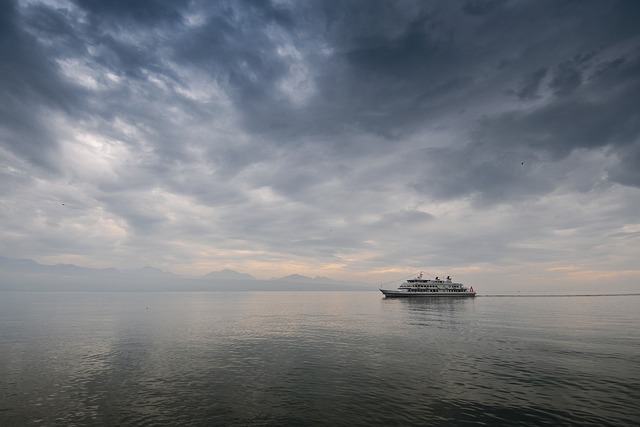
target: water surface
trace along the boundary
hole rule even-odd
[[[640,425],[640,309],[640,297],[514,297],[462,299],[385,299],[377,292],[57,293],[0,293],[0,425],[477,425]]]

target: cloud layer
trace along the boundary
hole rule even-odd
[[[146,265],[197,275],[228,267],[264,278],[294,273],[378,281],[422,268],[490,283],[497,274],[506,282],[552,280],[572,286],[594,279],[631,287],[638,281],[640,189],[640,5],[634,1],[470,1],[463,2],[311,1],[307,2],[33,1],[0,4],[0,93],[1,255],[101,267],[135,268]]]

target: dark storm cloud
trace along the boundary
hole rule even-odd
[[[451,199],[473,197],[475,203],[482,205],[504,202],[514,203],[533,196],[545,194],[554,188],[553,177],[536,174],[535,167],[540,161],[529,154],[525,155],[517,151],[498,150],[481,146],[470,146],[463,150],[454,150],[443,148],[426,150],[420,155],[428,166],[425,174],[414,183],[415,187],[419,192],[429,194],[438,199]]]
[[[582,84],[582,73],[576,65],[569,62],[564,63],[559,65],[555,71],[553,79],[550,84],[550,86],[556,96],[565,96],[569,95]]]
[[[0,6],[0,74],[2,100],[0,104],[0,124],[2,128],[1,144],[20,157],[49,172],[55,173],[59,169],[56,163],[57,142],[45,114],[52,110],[73,111],[73,107],[77,100],[77,94],[73,87],[67,84],[57,76],[54,63],[46,55],[38,41],[24,30],[15,5],[11,2],[3,2]]]
[[[231,94],[241,110],[248,116],[264,114],[260,109],[263,104],[278,101],[272,97],[273,84],[284,72],[286,65],[276,54],[277,45],[268,37],[267,30],[270,26],[280,27],[287,24],[287,19],[268,7],[268,3],[251,3],[242,8],[239,4],[211,10],[204,24],[177,38],[174,53],[176,61],[205,70],[229,88]]]
[[[392,138],[407,134],[429,123],[442,112],[439,108],[448,109],[446,96],[455,96],[468,88],[472,81],[468,69],[457,68],[464,63],[463,53],[457,49],[454,23],[443,19],[448,11],[434,3],[415,3],[395,4],[384,2],[365,9],[352,5],[336,13],[335,22],[331,22],[332,31],[326,34],[328,43],[335,48],[325,71],[318,80],[320,98],[309,107],[309,114],[323,117],[325,122],[331,124],[329,130],[353,127],[369,132],[374,132]]]
[[[528,149],[548,155],[552,159],[562,158],[575,149],[593,149],[609,147],[615,152],[620,148],[638,144],[640,135],[640,105],[634,95],[640,91],[640,51],[636,50],[632,56],[595,64],[595,71],[584,84],[579,82],[583,79],[573,76],[574,71],[560,71],[569,74],[550,83],[552,92],[558,97],[536,108],[509,112],[486,118],[480,122],[478,139],[498,149]]]
[[[467,0],[464,4],[462,10],[466,13],[470,15],[479,16],[484,15],[490,12],[495,8],[505,3],[507,0]]]
[[[109,230],[97,236],[105,246],[122,244],[143,253],[155,239],[157,253],[178,253],[188,247],[204,259],[208,252],[242,249],[270,257],[302,256],[340,263],[340,253],[370,252],[361,265],[375,267],[377,259],[422,261],[416,251],[442,261],[459,254],[468,262],[487,262],[494,253],[510,253],[511,237],[496,229],[485,235],[486,224],[467,224],[465,219],[507,206],[516,208],[559,192],[576,198],[595,189],[640,188],[637,164],[640,151],[640,29],[640,3],[633,1],[385,1],[104,1],[3,2],[0,6],[0,138],[3,181],[13,186],[2,194],[28,194],[32,203],[23,209],[37,212],[39,200],[67,197],[75,202],[74,210],[42,212],[8,242],[23,242],[30,226],[42,232],[56,230],[50,241],[72,245],[73,238],[61,237],[70,226],[77,237],[90,230]],[[443,205],[460,203],[473,212],[455,220]],[[461,238],[447,239],[458,230],[447,221],[465,222]],[[473,247],[463,244],[468,235],[484,242]],[[441,246],[422,245],[426,234]],[[621,208],[621,224],[634,223]],[[510,234],[526,239],[528,231]],[[10,219],[15,223],[25,215],[15,214]]]
[[[105,2],[98,0],[73,0],[73,2],[88,13],[91,22],[103,25],[106,23],[116,26],[126,26],[132,23],[147,26],[155,26],[162,23],[171,22],[182,21],[183,15],[183,11],[190,2],[178,2],[162,0],[138,0],[133,2],[125,0],[114,0]]]
[[[522,84],[519,89],[515,92],[516,96],[520,99],[527,100],[534,99],[539,97],[539,91],[542,81],[547,74],[547,68],[540,68],[523,79]]]
[[[146,82],[149,73],[165,76],[170,84],[180,85],[179,78],[165,65],[168,58],[182,65],[206,71],[226,89],[244,120],[245,128],[257,134],[273,135],[276,142],[283,143],[309,135],[341,133],[350,128],[385,135],[390,140],[435,125],[441,117],[464,106],[465,98],[485,95],[492,90],[508,90],[493,82],[486,84],[481,72],[513,54],[508,40],[503,40],[500,24],[508,31],[513,20],[533,9],[534,21],[523,25],[533,31],[542,15],[569,20],[569,28],[580,19],[569,14],[581,12],[575,6],[544,3],[535,5],[474,1],[451,6],[433,2],[373,3],[361,8],[358,2],[342,3],[312,2],[293,8],[267,3],[223,3],[202,8],[196,3],[177,6],[171,2],[77,2],[86,17],[86,24],[65,25],[61,12],[51,11],[49,22],[38,26],[43,38],[47,32],[67,39],[60,47],[71,47],[75,39],[77,52],[103,69]],[[535,99],[548,69],[552,70],[548,87],[557,97],[568,97],[584,84],[585,65],[594,54],[569,49],[587,49],[582,46],[559,46],[567,51],[558,53],[556,46],[537,45],[536,34],[531,32],[528,48],[532,57],[544,59],[542,50],[549,50],[549,59],[522,77],[516,93],[521,100]],[[304,105],[294,105],[276,87],[291,69],[290,59],[279,54],[285,42],[297,49],[310,70],[309,77],[318,88]],[[596,28],[591,44],[607,43],[628,35],[628,17],[620,17],[619,10],[600,5],[605,18],[609,13],[614,35],[609,35],[608,28]],[[190,27],[184,23],[186,12],[200,14],[204,24]],[[158,31],[158,37],[135,38],[142,31]],[[471,45],[476,33],[481,33],[482,44]],[[327,56],[320,59],[319,52],[324,47]],[[77,40],[84,40],[85,46],[77,46]],[[164,35],[167,31],[173,33],[170,39]],[[38,12],[43,17],[45,7]]]
[[[523,178],[520,159],[530,166],[532,161],[554,162],[563,159],[577,149],[595,150],[606,149],[609,154],[620,159],[618,165],[609,175],[612,180],[628,185],[636,185],[636,168],[628,158],[633,156],[640,141],[640,105],[635,94],[640,93],[638,31],[631,28],[631,21],[639,17],[638,7],[629,2],[619,3],[620,9],[601,4],[602,17],[597,26],[593,27],[575,17],[570,18],[569,26],[589,32],[586,38],[591,44],[584,44],[584,39],[574,39],[568,33],[560,46],[542,45],[534,49],[536,33],[531,32],[531,43],[527,48],[528,54],[537,61],[531,65],[537,70],[526,73],[515,90],[506,90],[523,102],[539,100],[534,106],[516,105],[507,111],[485,114],[477,122],[465,149],[448,148],[430,153],[432,158],[438,162],[417,185],[420,190],[441,197],[457,197],[475,194],[481,199],[498,201],[511,200],[518,195],[543,194],[554,187],[545,177],[528,174]],[[625,46],[621,50],[603,48],[611,43]],[[433,179],[432,170],[439,171],[438,178]],[[550,16],[563,9],[550,9]],[[539,50],[548,50],[547,56]],[[574,12],[584,12],[578,8]]]
[[[615,181],[628,186],[640,187],[640,143],[636,140],[635,144],[624,147],[618,150],[616,154],[620,159],[620,163],[615,167],[611,167],[608,171],[610,177]]]
[[[386,144],[395,145],[398,138],[436,125],[442,117],[473,104],[478,99],[507,91],[512,83],[520,86],[514,92],[521,101],[535,100],[544,90],[564,100],[551,101],[532,112],[523,112],[518,106],[510,112],[488,115],[478,123],[479,135],[496,141],[493,149],[508,144],[523,145],[560,156],[580,147],[594,148],[610,144],[609,130],[627,126],[625,117],[632,117],[636,112],[629,92],[592,102],[581,99],[592,94],[605,95],[589,73],[596,66],[607,68],[595,54],[607,45],[622,42],[633,34],[631,23],[638,9],[626,1],[617,7],[593,3],[588,10],[571,3],[539,2],[535,3],[468,2],[461,8],[429,2],[395,4],[367,2],[367,8],[351,3],[311,3],[279,14],[246,8],[209,17],[207,23],[186,38],[178,52],[182,59],[205,68],[224,79],[243,118],[246,129],[261,135],[272,135],[277,143],[297,142],[309,135],[333,135],[351,131],[376,133],[387,137]],[[288,34],[311,67],[317,91],[304,105],[294,105],[277,92],[277,83],[288,72],[287,60],[275,54],[279,41],[266,36],[270,24]],[[561,44],[552,45],[546,34],[537,30],[545,19],[551,27],[555,18],[567,27],[551,30],[557,33],[565,31]],[[594,8],[601,12],[602,20],[592,27],[581,15],[593,13]],[[344,140],[334,143],[339,152],[349,152],[351,143]],[[504,37],[514,26],[515,20],[520,20],[513,41]],[[327,57],[320,61],[318,53],[322,46],[328,49]],[[314,16],[314,21],[302,20],[302,11]],[[589,123],[582,131],[574,125],[581,120]],[[574,31],[587,36],[572,43]],[[495,74],[488,80],[485,74],[492,69]],[[513,77],[518,72],[522,73],[518,84]],[[523,58],[519,62],[509,59],[519,55]],[[508,67],[496,68],[507,59]],[[526,44],[514,45],[526,37]],[[522,20],[531,13],[531,20]]]

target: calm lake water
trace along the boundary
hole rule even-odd
[[[344,425],[511,425],[640,425],[640,296],[564,297],[483,297],[461,300],[385,300],[379,292],[46,293],[20,293],[0,292],[0,425]]]

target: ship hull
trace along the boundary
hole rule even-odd
[[[382,290],[381,288],[381,292],[387,297],[402,298],[418,298],[422,297],[431,298],[467,298],[476,296],[476,292],[411,292],[392,290]]]

